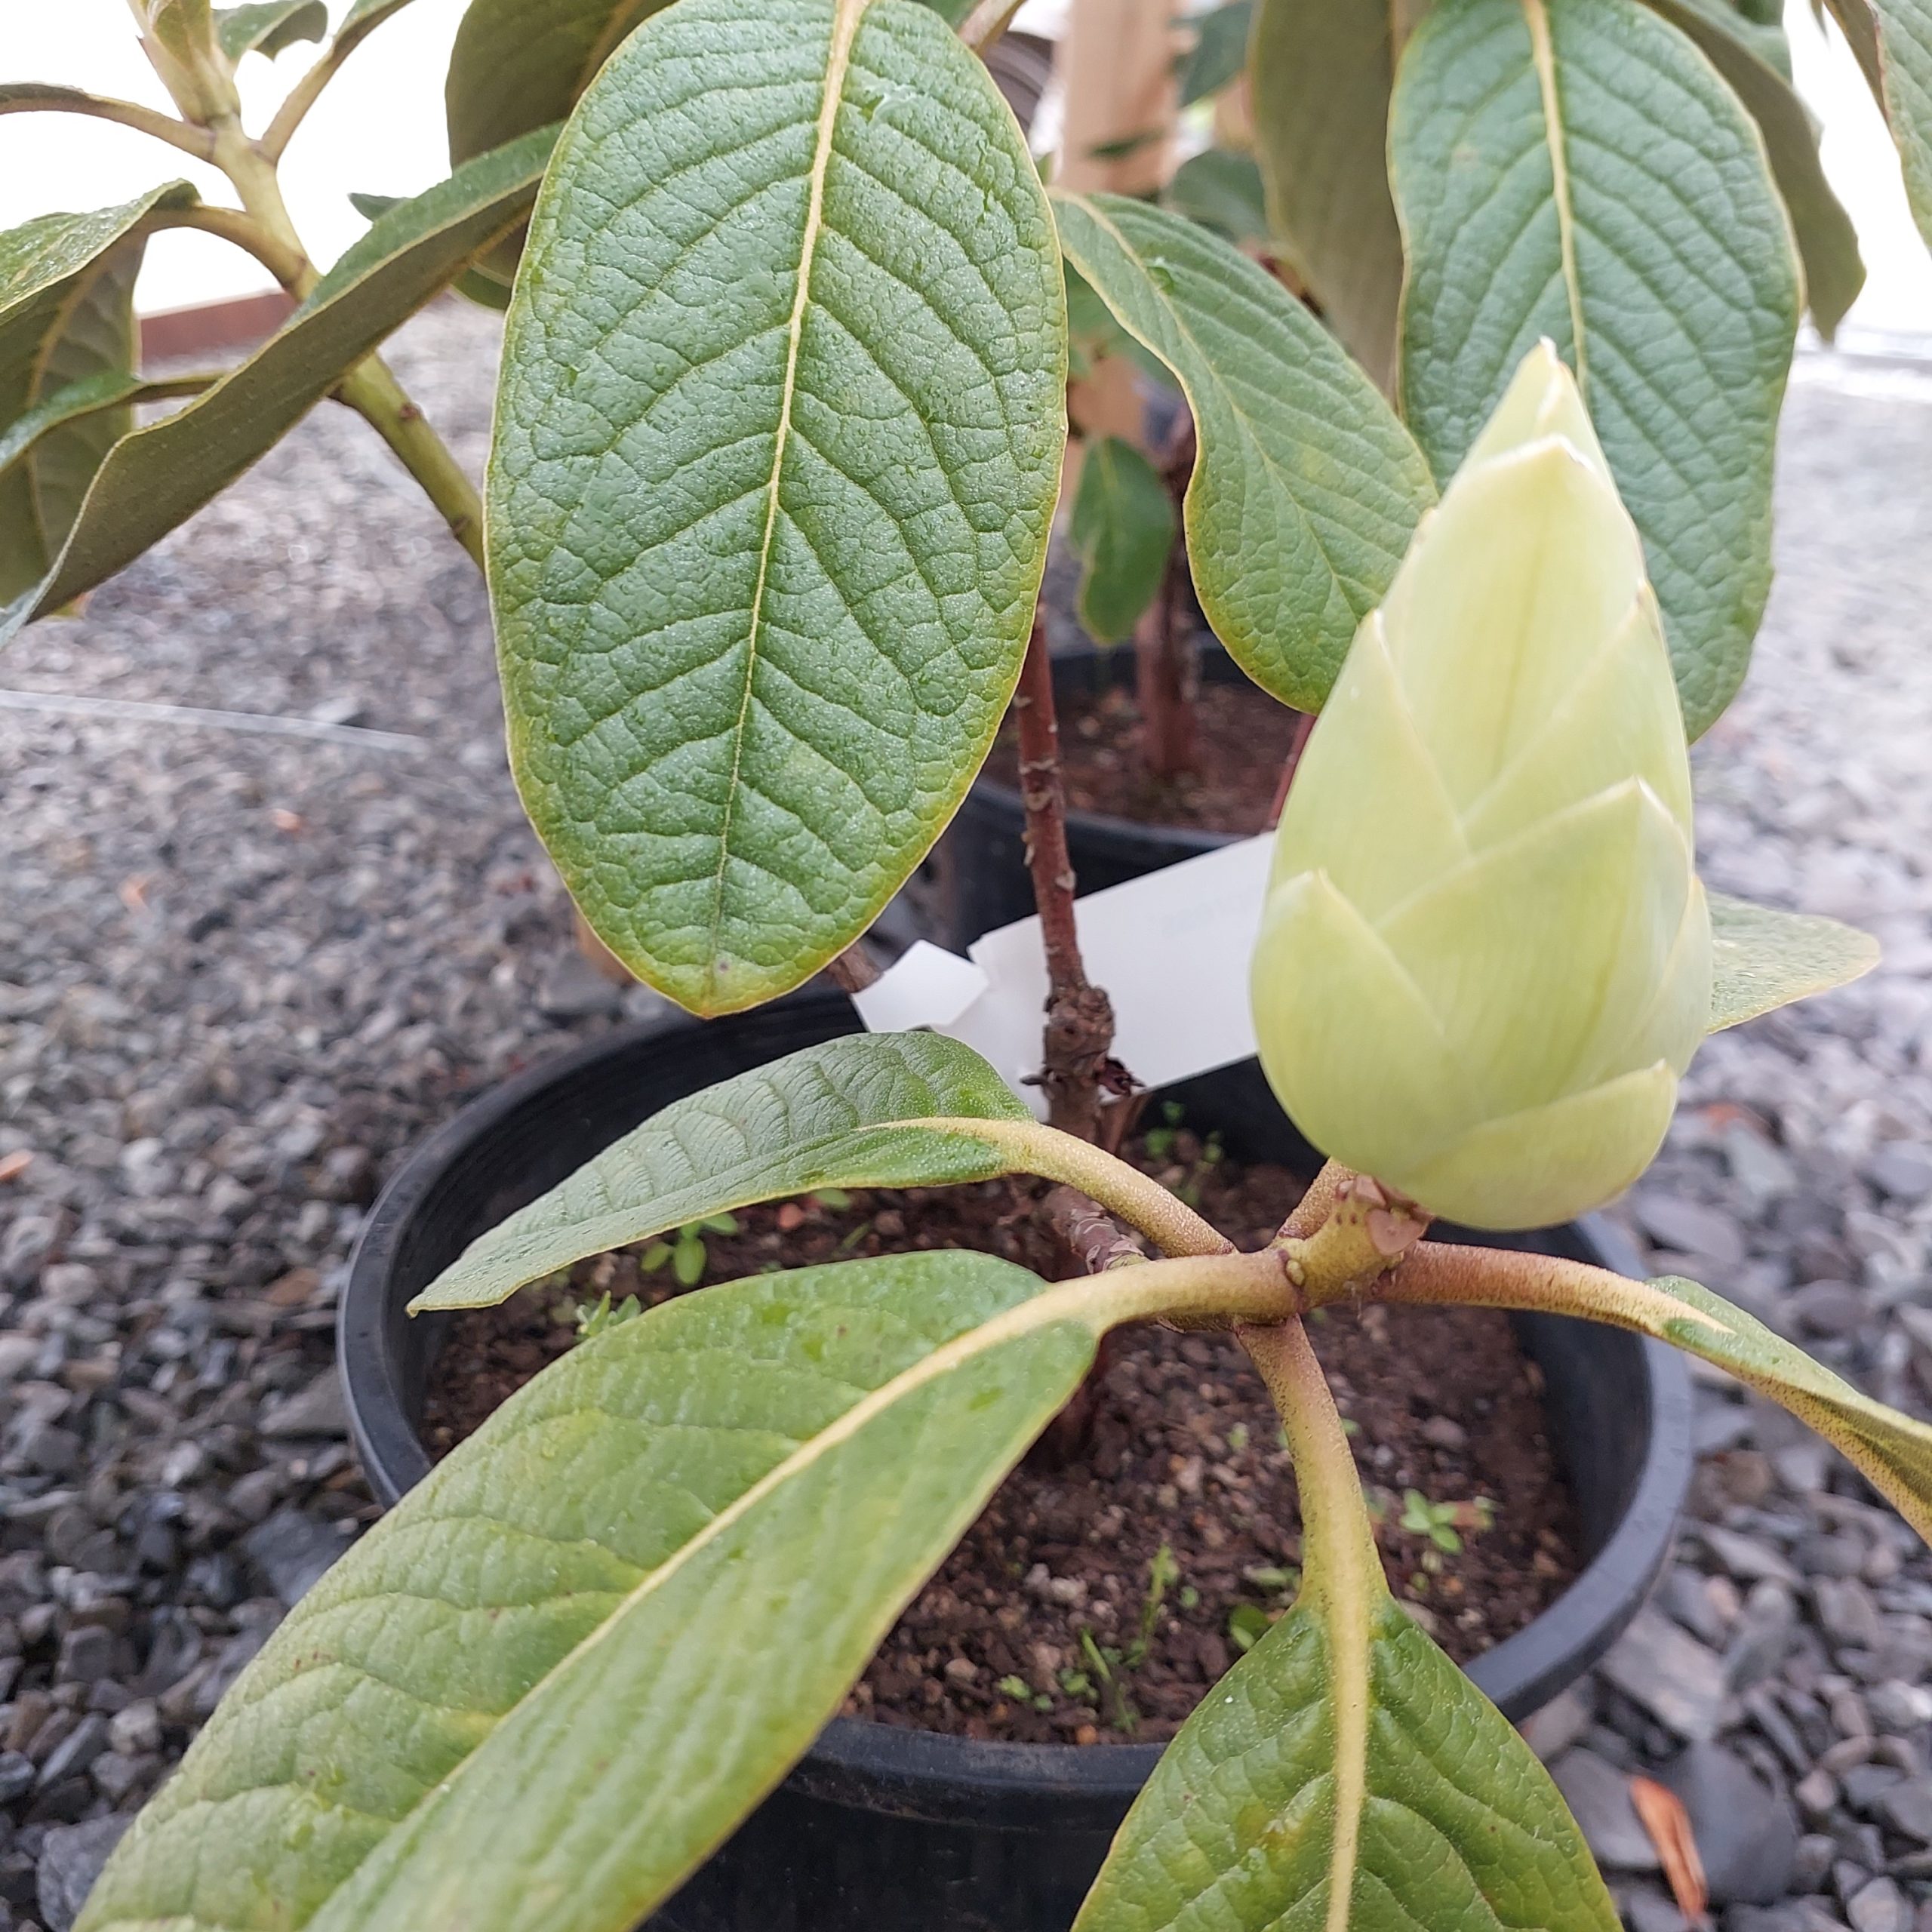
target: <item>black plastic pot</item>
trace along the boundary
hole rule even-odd
[[[986,932],[1031,915],[1036,910],[1023,848],[1023,809],[1018,789],[981,774],[939,842],[905,889],[903,897],[924,936],[958,952]],[[1068,813],[1069,850],[1081,894],[1097,891],[1235,842],[1234,835],[1141,823],[1108,814],[1076,811]],[[1134,685],[1136,672],[1134,650],[1126,645],[1106,650],[1084,642],[1054,655],[1056,694],[1061,698]],[[1201,678],[1208,683],[1245,683],[1245,675],[1211,639],[1201,652]]]
[[[1023,1746],[977,1743],[839,1718],[730,1842],[651,1922],[657,1932],[1066,1932],[1113,1833],[1158,1755],[1158,1746]],[[405,1305],[472,1239],[659,1108],[724,1077],[855,1029],[844,997],[811,994],[724,1022],[660,1021],[615,1034],[517,1077],[473,1103],[426,1143],[383,1192],[363,1230],[341,1307],[338,1340],[355,1440],[377,1496],[392,1503],[430,1467],[415,1427],[442,1318],[409,1321]],[[1525,1717],[1589,1666],[1634,1615],[1663,1562],[1691,1469],[1689,1380],[1672,1350],[1619,1332],[1554,1317],[1518,1317],[1521,1339],[1545,1374],[1550,1429],[1579,1506],[1589,1560],[1584,1571],[1548,1611],[1469,1667],[1472,1678],[1512,1718]],[[1251,1061],[1173,1089],[1195,1120],[1216,1123],[1238,1156],[1296,1161],[1309,1158]],[[1620,1239],[1599,1223],[1587,1222],[1504,1242],[1625,1266]]]

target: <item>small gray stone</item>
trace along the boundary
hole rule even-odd
[[[0,1752],[0,1805],[11,1803],[32,1789],[38,1774],[32,1761],[23,1752],[8,1750]]]
[[[1878,1798],[1875,1808],[1879,1816],[1894,1830],[1924,1844],[1932,1845],[1932,1777],[1921,1776],[1906,1779],[1884,1791]]]
[[[1892,1142],[1879,1149],[1866,1163],[1866,1176],[1884,1192],[1907,1202],[1916,1202],[1932,1197],[1932,1149],[1903,1142]]]
[[[1805,1333],[1826,1337],[1841,1337],[1856,1334],[1871,1315],[1871,1306],[1863,1291],[1849,1283],[1838,1280],[1823,1279],[1810,1281],[1789,1297],[1785,1309],[1789,1318]]]
[[[1658,1851],[1638,1817],[1630,1795],[1629,1776],[1586,1749],[1577,1747],[1565,1753],[1550,1766],[1550,1773],[1598,1863],[1620,1870],[1646,1872],[1660,1869]]]
[[[35,1873],[39,1911],[49,1932],[69,1932],[112,1850],[132,1820],[129,1814],[113,1814],[82,1823],[50,1829],[42,1842]]]
[[[1724,1660],[1657,1611],[1647,1604],[1604,1659],[1599,1668],[1614,1684],[1679,1737],[1689,1743],[1711,1738],[1717,1730],[1726,1690]]]
[[[1848,1901],[1847,1908],[1853,1932],[1912,1932],[1915,1911],[1896,1882],[1888,1877],[1874,1879]]]
[[[537,997],[537,1009],[547,1017],[563,1021],[615,1014],[623,1011],[623,991],[580,952],[574,949],[559,958],[546,976]]]
[[[1877,1726],[1888,1734],[1907,1736],[1932,1721],[1932,1693],[1921,1686],[1900,1679],[1891,1679],[1873,1687],[1866,1694],[1866,1704]]]
[[[340,1375],[332,1367],[319,1374],[302,1389],[272,1405],[264,1414],[260,1427],[262,1435],[273,1440],[310,1436],[340,1438],[348,1434],[348,1418]]]
[[[85,1624],[71,1629],[63,1639],[55,1672],[55,1683],[94,1684],[111,1675],[115,1641],[112,1632],[99,1624]]]
[[[1623,1921],[1629,1932],[1687,1932],[1687,1922],[1673,1900],[1659,1892],[1641,1887],[1630,1887],[1623,1894],[1620,1902]]]
[[[1798,1572],[1777,1552],[1764,1543],[1714,1524],[1703,1524],[1699,1530],[1705,1544],[1718,1564],[1732,1577],[1749,1583],[1768,1577],[1795,1588],[1800,1580]]]
[[[69,1777],[85,1771],[108,1746],[108,1719],[97,1713],[84,1716],[68,1735],[46,1755],[41,1766],[38,1783],[43,1790],[50,1789]]]
[[[1835,1645],[1869,1650],[1876,1647],[1883,1634],[1876,1606],[1868,1589],[1857,1578],[1836,1579],[1820,1578],[1814,1583],[1814,1595],[1820,1624]]]
[[[1660,1778],[1685,1804],[1713,1900],[1721,1903],[1773,1903],[1784,1895],[1790,1880],[1799,1833],[1798,1820],[1789,1802],[1764,1785],[1734,1753],[1714,1742],[1694,1744],[1660,1773]]]
[[[1590,1704],[1574,1685],[1564,1690],[1524,1721],[1518,1728],[1531,1750],[1546,1764],[1562,1755],[1581,1737],[1593,1720]]]
[[[242,1547],[259,1568],[282,1604],[291,1607],[347,1548],[348,1537],[291,1506],[277,1511],[242,1538]]]
[[[1723,1660],[1725,1680],[1732,1689],[1746,1689],[1776,1671],[1790,1649],[1797,1623],[1797,1608],[1790,1589],[1767,1578],[1752,1586],[1732,1633]]]
[[[131,1703],[112,1716],[109,1724],[111,1748],[131,1756],[159,1749],[162,1741],[162,1732],[157,1708],[152,1700],[143,1699]]]
[[[1634,1213],[1644,1233],[1660,1247],[1706,1257],[1725,1267],[1735,1266],[1743,1261],[1746,1251],[1743,1238],[1735,1220],[1724,1211],[1671,1195],[1641,1189],[1633,1200]]]

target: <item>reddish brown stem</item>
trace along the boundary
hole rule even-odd
[[[1314,713],[1298,713],[1294,733],[1266,823],[1271,830],[1279,823],[1290,791],[1315,721]]]
[[[824,969],[826,977],[848,995],[860,992],[878,981],[881,972],[862,937],[831,961]]]
[[[1035,622],[1013,706],[1018,736],[1020,785],[1025,811],[1027,860],[1041,925],[1049,984],[1041,1083],[1047,1095],[1051,1124],[1090,1141],[1097,1140],[1103,1090],[1125,1091],[1124,1075],[1111,1057],[1114,1025],[1112,1004],[1104,990],[1088,982],[1080,950],[1075,915],[1075,878],[1067,844],[1065,798],[1051,660],[1043,626]]]
[[[1199,756],[1197,697],[1200,678],[1198,654],[1187,622],[1188,563],[1180,518],[1195,459],[1195,441],[1192,420],[1185,415],[1161,462],[1161,474],[1176,506],[1177,527],[1160,589],[1135,629],[1137,700],[1141,718],[1142,750],[1150,774],[1158,779],[1172,780],[1198,768]]]

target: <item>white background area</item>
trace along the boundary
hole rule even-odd
[[[285,161],[285,189],[294,218],[318,261],[328,263],[363,230],[346,197],[351,190],[405,195],[429,186],[448,171],[441,100],[443,73],[464,0],[416,0],[365,42],[311,115]],[[1824,125],[1824,166],[1860,229],[1869,280],[1847,325],[1856,331],[1932,337],[1932,265],[1907,213],[1896,155],[1861,77],[1835,29],[1827,38],[1804,0],[1789,0],[1787,17],[1799,88]],[[0,229],[56,208],[97,208],[126,200],[160,181],[186,175],[211,198],[227,199],[219,178],[174,150],[111,124],[64,115],[0,117]],[[166,99],[137,48],[125,0],[0,0],[0,81],[46,79],[166,107]],[[253,291],[269,285],[265,274],[249,259],[210,237],[174,233],[152,243],[138,296],[149,311]],[[274,64],[251,56],[240,78],[250,126],[258,128],[316,50],[305,45],[290,49]],[[1051,32],[1066,0],[1030,0],[1023,23]],[[348,0],[333,0],[339,18]]]

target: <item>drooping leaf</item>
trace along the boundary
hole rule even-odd
[[[1287,703],[1312,711],[1324,700],[1361,619],[1384,594],[1433,490],[1421,453],[1371,384],[1306,309],[1257,263],[1183,217],[1119,196],[1055,196],[1063,248],[1126,329],[1174,371],[1193,412],[1199,451],[1183,507],[1189,562],[1202,607],[1217,635],[1250,677]]]
[[[1064,445],[1064,300],[1049,210],[1011,114],[979,62],[931,11],[906,0],[685,0],[641,26],[599,75],[565,131],[537,211],[509,330],[490,489],[491,565],[514,768],[525,804],[591,925],[631,971],[695,1012],[737,1011],[798,985],[860,934],[928,851],[979,768],[1017,678],[1030,624]]]
[[[1663,17],[1681,30],[1709,59],[1756,121],[1792,225],[1804,269],[1809,309],[1820,332],[1829,340],[1862,288],[1866,275],[1854,226],[1825,177],[1820,158],[1818,130],[1790,80],[1788,48],[1781,28],[1759,26],[1746,20],[1724,0],[1647,0]]]
[[[1640,531],[1663,611],[1688,728],[1694,737],[1720,715],[1743,678],[1769,586],[1774,436],[1798,318],[1799,282],[1788,223],[1755,128],[1735,97],[1682,35],[1636,0],[1466,0],[1429,11],[1412,37],[1398,74],[1389,134],[1394,185],[1409,247],[1403,300],[1401,389],[1405,417],[1441,478],[1455,469],[1527,349],[1546,335],[1576,369],[1606,454]]]
[[[0,431],[0,476],[32,452],[45,439],[68,426],[105,412],[124,412],[138,405],[199,395],[221,379],[219,374],[149,380],[111,368],[66,384]]]
[[[272,59],[290,46],[304,42],[320,42],[328,35],[329,17],[326,0],[254,0],[253,3],[217,11],[214,18],[219,44],[230,62],[238,63],[249,52],[257,52]]]
[[[512,281],[504,279],[494,267],[478,262],[463,271],[451,285],[455,291],[481,306],[500,312],[507,310],[512,293]],[[352,191],[348,198],[357,211],[372,222],[399,204],[404,198]],[[500,245],[490,252],[493,258],[500,252]]]
[[[1900,155],[1909,202],[1922,236],[1932,245],[1932,0],[1829,0],[1887,118]]]
[[[810,1744],[897,1615],[1084,1372],[1109,1321],[1143,1313],[1117,1275],[1052,1287],[992,1257],[941,1251],[751,1278],[673,1301],[581,1344],[507,1402],[304,1597],[222,1703],[178,1770],[124,1838],[82,1915],[78,1932],[417,1932],[461,1925],[466,1932],[626,1932],[675,1889]]]
[[[1191,157],[1179,168],[1162,193],[1164,205],[1189,218],[1214,228],[1237,244],[1267,242],[1270,236],[1260,167],[1251,156],[1220,148],[1211,148]]]
[[[445,84],[445,106],[452,166],[567,117],[594,77],[631,30],[666,4],[666,0],[471,0],[457,31]]]
[[[1352,354],[1384,390],[1393,392],[1396,365],[1397,316],[1403,278],[1403,248],[1388,180],[1387,119],[1398,39],[1413,8],[1401,0],[1260,0],[1251,52],[1251,95],[1257,147],[1276,245]]]
[[[196,192],[184,181],[164,186],[120,206],[88,214],[47,215],[0,236],[0,437],[20,435],[32,443],[32,454],[0,476],[0,609],[42,579],[70,531],[89,483],[112,445],[132,424],[126,405],[75,414],[55,424],[44,414],[72,384],[129,380],[138,349],[131,299],[147,233],[169,211],[195,202]]]
[[[1880,958],[1878,943],[1869,934],[1827,917],[1782,912],[1717,893],[1708,894],[1712,930],[1712,1001],[1711,1031],[1721,1030],[1798,1000],[1848,983],[1874,968]]]
[[[1011,1170],[1011,1155],[976,1128],[981,1123],[1032,1124],[1030,1113],[991,1066],[970,1048],[938,1035],[851,1035],[792,1054],[669,1105],[563,1182],[480,1238],[411,1305],[412,1311],[486,1306],[574,1262],[733,1208],[824,1186],[931,1186],[988,1179]]]
[[[1180,67],[1180,100],[1183,106],[1214,94],[1231,84],[1240,74],[1246,63],[1256,0],[1226,0],[1226,3],[1194,18],[1196,40]]]
[[[1106,437],[1092,445],[1084,456],[1069,529],[1071,545],[1082,564],[1077,608],[1082,626],[1098,642],[1115,643],[1127,638],[1161,588],[1177,527],[1172,500],[1159,472],[1137,449],[1119,438]]]
[[[121,438],[100,465],[52,565],[0,608],[0,644],[34,618],[54,611],[124,567],[248,469],[376,346],[460,272],[466,262],[528,211],[553,137],[546,130],[466,166],[452,178],[392,210],[346,252],[283,328],[256,353],[183,410]]]
[[[1617,1932],[1618,1915],[1560,1795],[1521,1737],[1391,1598],[1371,1537],[1349,1450],[1324,1391],[1315,1417],[1302,1403],[1284,1405],[1304,1518],[1302,1580],[1294,1604],[1208,1695],[1170,1744],[1130,1814],[1075,1924],[1075,1932],[1494,1932],[1505,1926],[1553,1932]],[[1319,1450],[1309,1439],[1315,1425],[1333,1441]]]

